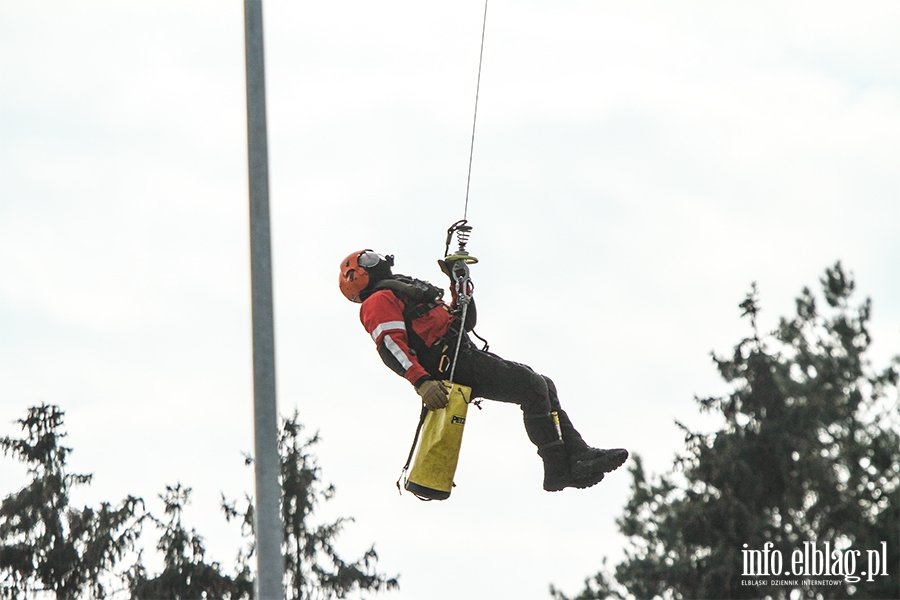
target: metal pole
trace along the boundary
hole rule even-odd
[[[277,446],[278,422],[275,382],[273,295],[269,208],[264,56],[261,0],[244,0],[247,98],[251,269],[254,392],[255,477],[256,501],[255,525],[256,533],[257,574],[255,596],[256,600],[280,600],[284,598],[283,578],[284,562],[281,547],[283,532],[280,516],[281,489],[279,485],[280,459]]]

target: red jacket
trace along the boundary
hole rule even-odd
[[[392,369],[413,384],[423,378],[430,377],[428,373],[421,365],[414,354],[410,352],[410,344],[403,312],[407,305],[390,290],[379,290],[363,301],[360,310],[360,318],[363,325],[374,341],[383,360]],[[414,332],[429,347],[446,334],[454,318],[450,313],[447,305],[438,300],[438,305],[411,322]]]

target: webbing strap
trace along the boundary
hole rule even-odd
[[[429,409],[423,405],[418,424],[415,432],[414,439],[411,446],[407,460],[401,472],[401,477],[397,480],[396,485],[399,493],[402,495],[402,491],[401,482],[408,471],[413,458],[414,453]]]

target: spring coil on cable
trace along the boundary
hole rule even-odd
[[[467,219],[463,219],[451,225],[447,232],[447,235],[445,247],[445,257],[449,255],[449,251],[450,243],[455,232],[457,238],[458,246],[457,254],[468,254],[466,247],[472,228],[473,227],[467,225]]]
[[[464,252],[469,238],[472,227],[465,225],[457,228],[456,235],[457,239],[459,248],[461,252]]]

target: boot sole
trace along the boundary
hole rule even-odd
[[[589,488],[599,483],[604,479],[604,473],[600,473],[592,478],[576,480],[573,483],[573,487],[580,489],[584,489]]]
[[[624,449],[616,449],[603,456],[589,460],[577,461],[571,466],[571,474],[575,480],[589,480],[599,475],[601,476],[597,481],[598,483],[602,479],[602,474],[610,472],[617,469],[627,460],[629,453]]]

